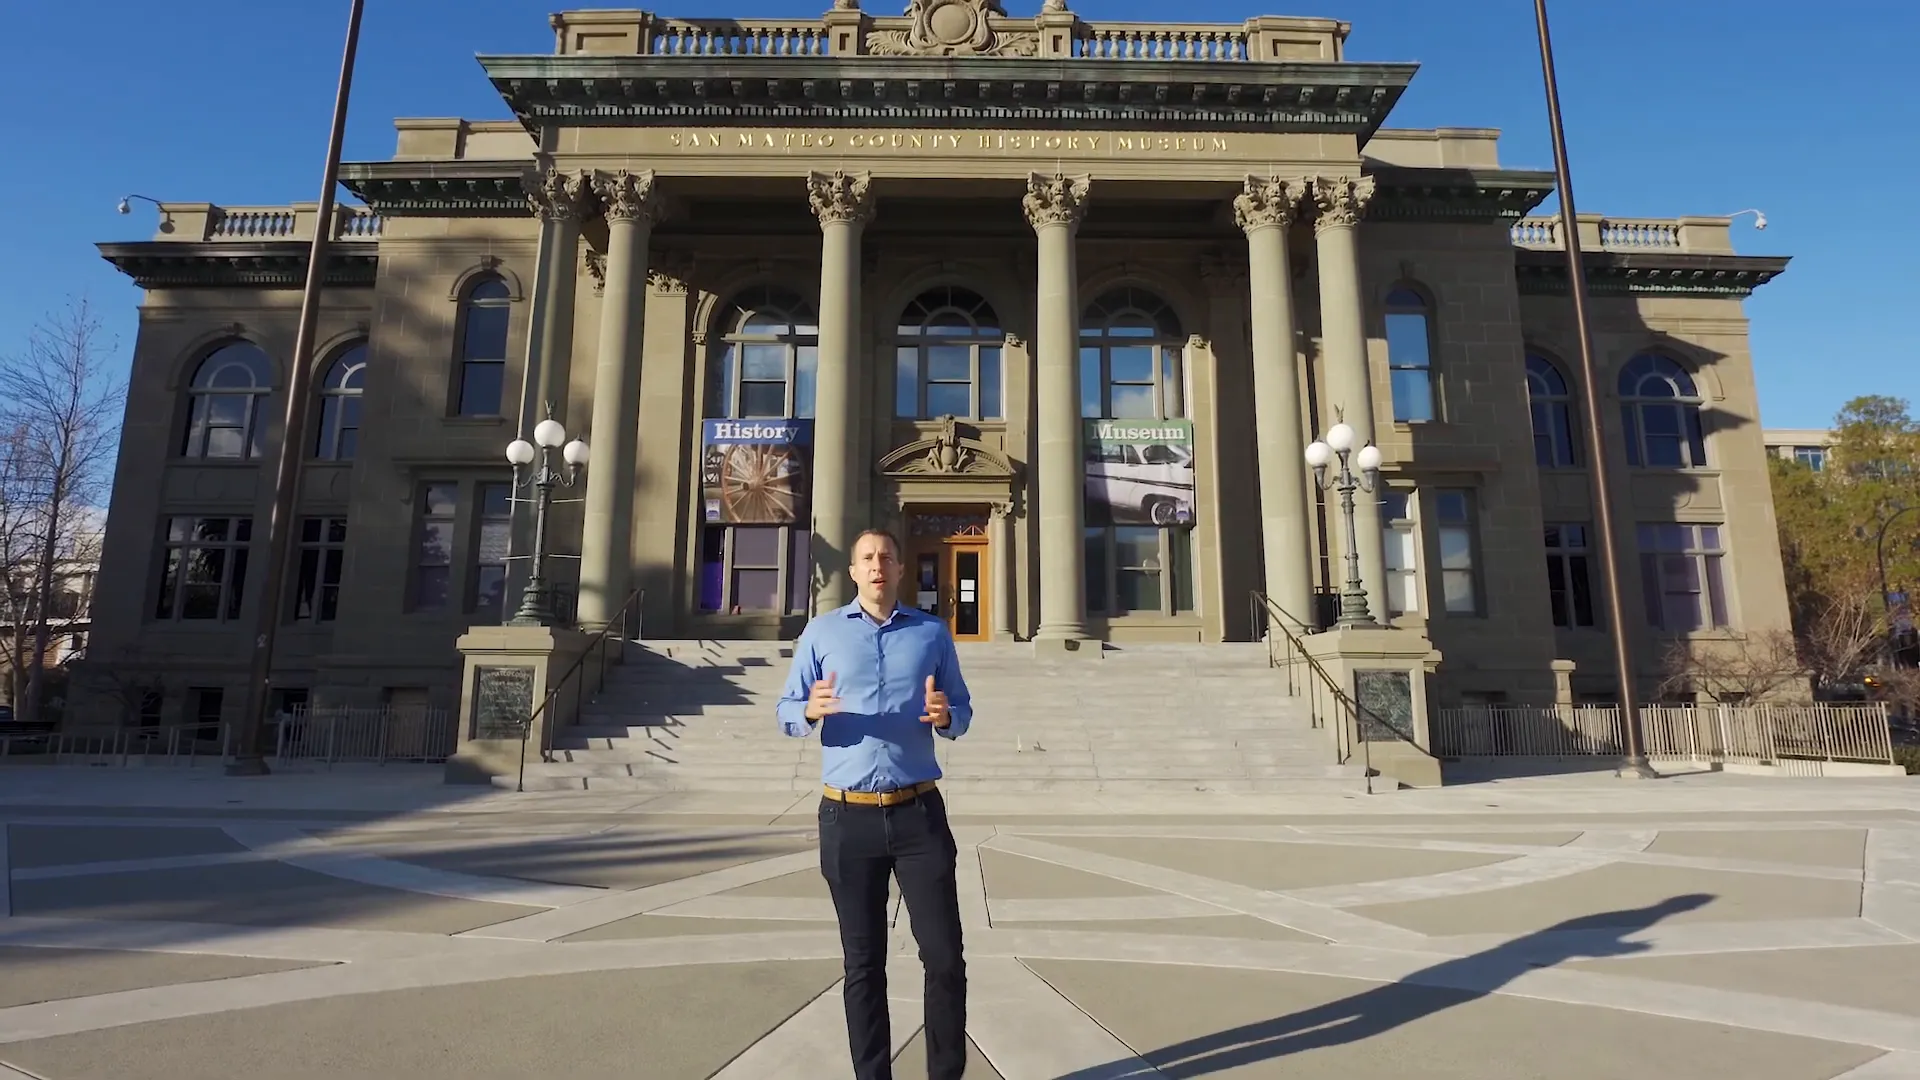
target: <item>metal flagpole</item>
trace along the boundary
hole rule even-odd
[[[318,307],[335,220],[335,191],[364,0],[351,0],[348,28],[333,111],[316,222],[310,248],[294,350],[289,362],[283,432],[276,448],[274,502],[266,525],[267,563],[256,605],[257,614],[245,708],[234,758],[227,766],[228,775],[263,775],[268,772],[259,739],[271,704],[271,671],[274,642],[278,625],[304,448]]]
[[[1620,540],[1615,521],[1608,461],[1601,422],[1600,398],[1587,305],[1587,290],[1565,142],[1545,0],[1534,0],[1560,206],[1560,232],[1568,263],[1569,286],[1578,336],[1582,389],[1596,517],[1600,538],[1599,550],[1615,660],[1626,753],[1622,776],[1655,777],[1644,753],[1644,742],[1618,564]]]

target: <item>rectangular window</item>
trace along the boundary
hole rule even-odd
[[[1385,317],[1385,331],[1394,419],[1399,422],[1415,423],[1432,421],[1435,416],[1428,312],[1423,299],[1407,290],[1396,290],[1388,299],[1388,304],[1401,310],[1389,310]]]
[[[191,621],[228,621],[240,618],[251,536],[251,518],[181,516],[169,518],[155,615],[156,619]]]
[[[810,418],[813,414],[818,361],[816,345],[787,342],[728,342],[710,354],[712,397],[709,414],[717,418]]]
[[[477,485],[476,493],[479,510],[474,560],[475,597],[474,612],[478,622],[502,622],[511,530],[512,486],[509,482],[484,482]]]
[[[1550,604],[1554,626],[1565,628],[1587,628],[1596,626],[1591,581],[1591,552],[1588,539],[1588,527],[1583,524],[1547,524],[1544,531]]]
[[[1821,471],[1824,467],[1826,453],[1824,447],[1812,446],[1801,446],[1792,448],[1793,459],[1815,471]]]
[[[806,612],[812,597],[810,574],[810,530],[796,526],[740,526],[708,525],[702,530],[699,582],[699,611],[732,614],[764,613],[783,614]]]
[[[1722,526],[1706,524],[1641,523],[1637,533],[1644,596],[1649,623],[1654,628],[1673,633],[1725,628],[1729,623],[1723,563]]]
[[[1420,611],[1418,581],[1418,533],[1413,517],[1413,491],[1409,489],[1391,489],[1381,495],[1381,514],[1388,615],[1416,614]]]
[[[1479,613],[1475,558],[1472,492],[1466,489],[1436,489],[1435,494],[1436,539],[1438,546],[1444,609],[1450,614],[1474,615]]]
[[[346,518],[309,517],[301,519],[298,563],[291,617],[294,622],[330,622],[336,620],[343,572],[347,527]]]
[[[453,573],[452,557],[458,497],[458,483],[450,481],[437,481],[424,484],[417,505],[416,554],[414,559],[412,609],[416,611],[442,611],[448,609],[452,601]]]

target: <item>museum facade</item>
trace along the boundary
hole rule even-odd
[[[1442,702],[1547,699],[1558,660],[1585,697],[1613,694],[1565,263],[1558,221],[1525,216],[1552,192],[1552,173],[1503,167],[1494,130],[1385,126],[1416,66],[1345,60],[1345,22],[1262,16],[1237,25],[1099,24],[1054,1],[1033,17],[1003,15],[995,0],[916,0],[907,16],[873,16],[847,1],[813,20],[671,19],[631,10],[555,14],[555,53],[479,59],[514,120],[401,119],[391,160],[345,164],[342,183],[362,202],[320,224],[313,208],[164,203],[153,240],[100,246],[145,292],[89,661],[141,693],[141,714],[189,721],[237,716],[264,552],[250,560],[273,497],[264,453],[278,441],[309,230],[333,228],[275,681],[284,702],[457,702],[462,632],[512,617],[527,572],[533,499],[506,463],[505,446],[550,416],[592,447],[577,484],[559,489],[547,534],[563,619],[591,628],[632,607],[648,638],[795,636],[809,614],[850,600],[848,540],[867,526],[893,527],[907,544],[907,600],[947,618],[957,638],[1083,651],[1098,643],[1242,641],[1261,632],[1252,597],[1264,593],[1302,633],[1325,626],[1344,576],[1345,526],[1302,451],[1338,421],[1384,452],[1379,484],[1355,515],[1360,572],[1377,619],[1425,633],[1442,656],[1434,691]],[[1650,678],[1661,642],[1785,625],[1788,617],[1741,299],[1787,263],[1733,253],[1727,218],[1614,219],[1582,218],[1604,420],[1625,535],[1625,595]]]

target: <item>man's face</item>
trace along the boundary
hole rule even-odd
[[[884,604],[893,602],[904,571],[904,565],[890,541],[884,536],[869,535],[860,538],[854,549],[850,570],[863,599]]]

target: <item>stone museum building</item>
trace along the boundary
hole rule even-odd
[[[1441,703],[1552,701],[1559,671],[1583,700],[1613,695],[1608,620],[1630,620],[1650,692],[1665,641],[1710,641],[1788,623],[1743,299],[1788,262],[1734,253],[1727,217],[1582,218],[1603,419],[1621,521],[1625,611],[1603,603],[1578,360],[1559,220],[1527,216],[1553,192],[1552,172],[1503,164],[1496,130],[1390,126],[1417,65],[1347,60],[1347,22],[1261,15],[1237,24],[1110,24],[1051,0],[1038,12],[1003,13],[997,0],[916,0],[902,17],[839,0],[825,15],[784,20],[676,19],[631,9],[560,12],[552,55],[482,55],[477,62],[513,119],[400,118],[391,159],[345,163],[342,184],[357,201],[320,223],[313,208],[161,203],[153,239],[100,247],[145,293],[88,659],[96,672],[150,688],[139,709],[170,722],[238,718],[265,560],[264,537],[309,238],[331,228],[300,484],[275,665],[281,703],[459,702],[462,634],[512,619],[531,565],[534,495],[505,452],[549,416],[591,447],[575,484],[558,487],[546,535],[560,621],[596,629],[633,601],[646,638],[794,637],[809,613],[850,601],[849,539],[871,525],[905,537],[909,601],[948,619],[956,638],[1083,653],[1147,642],[1246,642],[1261,632],[1251,598],[1264,593],[1301,633],[1329,625],[1347,571],[1339,497],[1318,487],[1302,451],[1340,421],[1384,452],[1378,485],[1355,513],[1359,570],[1376,619],[1426,637],[1440,657],[1428,692]]]

